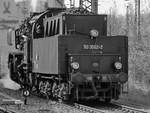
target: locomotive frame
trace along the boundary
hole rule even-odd
[[[65,100],[69,100],[69,99],[77,101],[87,99],[103,99],[107,102],[109,102],[113,99],[118,99],[121,92],[121,88],[123,84],[127,82],[128,78],[128,38],[125,36],[107,36],[107,15],[98,15],[92,14],[82,9],[77,9],[73,12],[72,9],[68,12],[67,10],[54,8],[33,16],[25,20],[21,27],[15,31],[16,38],[16,48],[20,51],[16,53],[12,52],[9,56],[9,67],[12,79],[31,91],[35,91],[39,93],[48,97],[61,98]]]

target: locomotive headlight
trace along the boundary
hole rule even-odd
[[[117,63],[116,61],[114,65],[116,69],[121,69],[122,67],[122,63],[118,62]]]
[[[71,62],[71,67],[74,69],[79,69],[79,63],[77,62],[73,62],[72,64]]]
[[[98,37],[99,33],[98,30],[94,29],[93,28],[90,32],[90,36],[94,37]]]

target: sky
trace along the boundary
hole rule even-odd
[[[114,8],[116,9],[116,13],[119,15],[125,15],[126,13],[126,9],[128,4],[132,4],[134,6],[135,3],[133,2],[136,0],[127,0],[129,1],[125,0],[98,0],[98,7],[99,5],[98,9],[98,12],[104,14],[102,13],[109,14],[112,9]],[[141,6],[141,13],[145,13],[150,11],[150,0],[140,0]],[[76,6],[79,6],[79,0],[75,0],[76,4]],[[71,0],[65,0],[65,4],[69,4],[69,1]]]
[[[110,9],[113,5],[113,2],[111,2],[115,0],[99,0],[99,1],[98,5],[99,3],[99,8],[98,12],[101,13],[109,13]],[[124,14],[125,13],[124,0],[117,0],[116,4],[117,2],[117,9],[119,9],[118,12],[120,14]],[[32,7],[34,10],[37,4],[37,0],[31,0]],[[70,1],[71,0],[65,0],[65,3],[67,7],[69,7]],[[76,7],[80,6],[79,5],[79,0],[75,0]],[[22,0],[15,0],[16,2],[20,1],[24,1]]]
[[[114,2],[116,4],[115,8],[116,7],[117,10],[118,8],[117,13],[120,14],[125,14],[126,12],[126,4],[125,0],[98,0],[98,4],[99,8],[98,6],[98,12],[101,13],[108,13],[106,14],[110,13],[110,9],[112,9],[114,5]],[[76,6],[79,6],[79,0],[75,0]],[[69,1],[71,0],[66,0],[65,3],[65,5],[66,3],[68,7],[69,5]]]
[[[32,9],[36,9],[37,1],[38,0],[31,0]]]
[[[98,12],[101,14],[109,14],[114,8],[116,9],[116,13],[119,15],[125,15],[126,13],[127,3],[130,3],[125,1],[127,0],[98,0],[98,6],[99,6],[98,8]],[[141,2],[141,12],[144,12],[148,10],[146,9],[150,9],[150,1],[148,0],[140,0]],[[35,9],[37,1],[38,0],[31,0],[32,8]],[[65,4],[68,8],[69,7],[70,1],[71,0],[65,0]],[[78,7],[79,5],[79,0],[75,0],[75,6]],[[134,0],[129,0],[131,4],[134,4]],[[24,1],[22,0],[15,0],[16,2],[20,1]],[[44,1],[46,0],[42,0]]]

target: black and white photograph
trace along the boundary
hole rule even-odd
[[[0,113],[150,113],[150,0],[0,0]]]

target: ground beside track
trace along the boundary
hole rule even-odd
[[[114,102],[115,102],[128,106],[133,107],[138,109],[142,109],[147,112],[150,113],[150,106],[146,104],[141,103],[137,101],[135,101],[129,98],[128,95],[129,94],[122,94],[124,95],[120,96],[120,99],[115,101],[111,101]],[[141,97],[141,99],[142,99],[142,98]],[[150,100],[149,99],[149,101],[150,101]]]
[[[72,111],[72,109],[68,109],[64,108],[60,105],[59,106],[56,102],[46,99],[40,98],[36,96],[30,95],[32,96],[28,97],[27,105],[22,105],[22,106],[19,110],[18,106],[14,105],[7,106],[9,109],[17,111],[17,113],[84,113],[82,112],[76,111]],[[18,90],[19,91],[14,91],[9,89],[5,89],[0,87],[0,102],[0,106],[5,107],[3,108],[7,107],[3,105],[1,105],[2,103],[2,99],[7,98],[14,99],[12,98],[18,99],[22,101],[24,101],[24,97],[22,95],[22,91]],[[146,107],[147,107],[147,109],[143,109],[147,112],[150,113],[149,109],[148,108],[148,106],[141,105],[128,100],[124,98],[122,98],[117,101],[118,102],[119,102],[123,104],[137,108],[138,108],[142,109]],[[105,104],[102,102],[97,104],[97,102],[91,107],[95,107],[99,109],[103,110],[107,113],[109,112],[112,113],[117,113],[111,108],[114,108],[110,105],[112,104]],[[116,112],[119,113],[121,112]],[[149,107],[150,109],[150,106]]]
[[[36,96],[32,96],[28,97],[27,105],[22,105],[19,109],[17,105],[14,105],[6,106],[2,105],[2,99],[6,99],[11,98],[19,100],[24,101],[24,97],[23,97],[21,92],[20,90],[18,91],[14,91],[9,89],[5,89],[1,87],[0,88],[0,107],[6,108],[7,107],[7,109],[15,111],[18,113],[84,113],[82,112],[76,111],[72,109],[69,109],[65,108],[54,101],[49,100],[47,99],[43,99]]]

